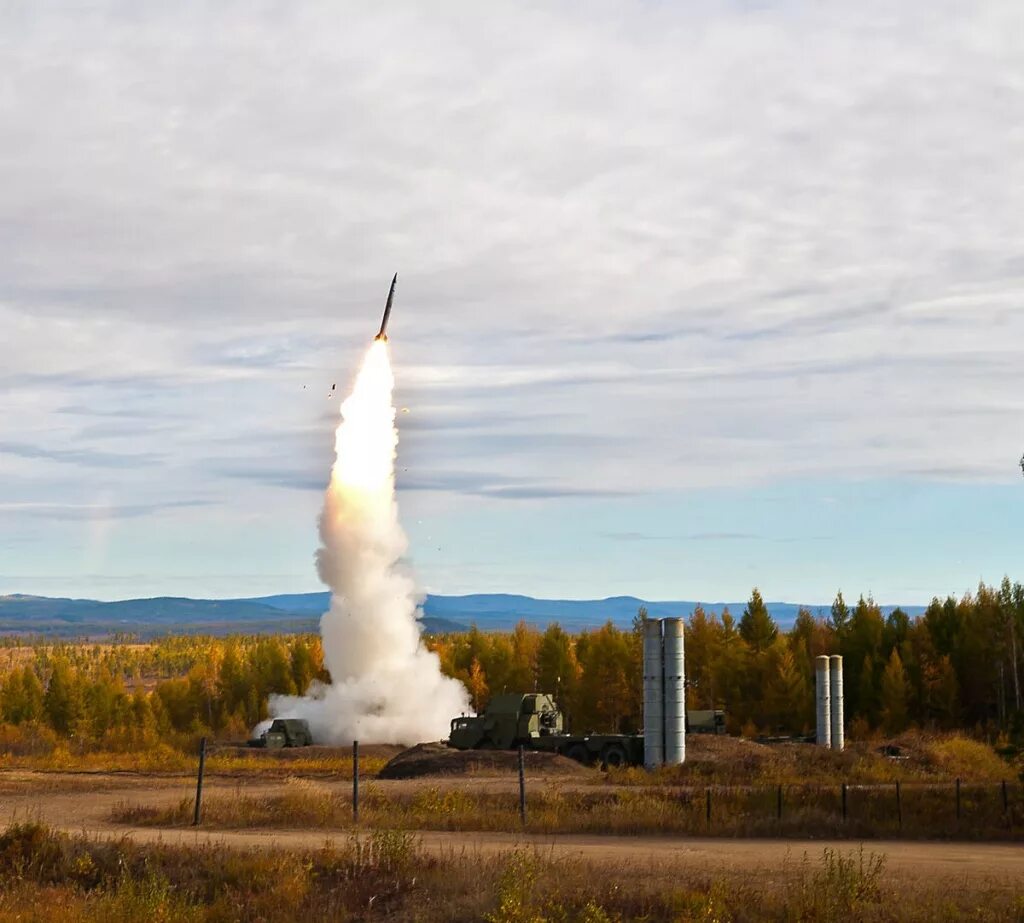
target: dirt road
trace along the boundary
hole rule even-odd
[[[68,832],[107,837],[127,836],[140,842],[187,843],[218,843],[257,848],[318,848],[328,842],[342,844],[350,837],[350,831],[270,830],[220,831],[134,827],[111,823],[110,814],[120,803],[171,806],[194,795],[193,781],[180,777],[102,775],[88,776],[25,772],[0,774],[0,821],[38,820]],[[577,858],[588,862],[620,865],[641,863],[721,871],[778,874],[788,865],[797,865],[805,853],[815,863],[826,846],[848,851],[858,845],[849,841],[650,837],[608,837],[585,835],[530,835],[425,831],[420,835],[423,847],[438,854],[467,852],[485,855],[506,851],[517,845],[531,845],[556,858]],[[957,882],[988,882],[1016,892],[1024,892],[1024,847],[1018,844],[899,841],[869,841],[865,850],[885,854],[888,872],[897,877],[931,878]],[[205,790],[209,797],[242,791],[254,795],[280,792],[281,781],[265,782],[210,779]],[[402,782],[373,782],[382,789],[403,788]],[[339,789],[351,784],[339,781]]]

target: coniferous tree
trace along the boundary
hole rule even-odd
[[[784,733],[797,733],[810,725],[813,715],[814,704],[807,675],[797,669],[796,662],[792,651],[785,639],[779,638],[768,651],[769,667],[765,695],[770,726]]]
[[[22,716],[24,721],[38,721],[42,719],[43,713],[44,690],[36,671],[31,667],[26,665],[22,670]]]
[[[554,694],[564,714],[571,720],[577,707],[580,670],[572,639],[557,622],[548,625],[541,639],[537,655],[537,666],[539,689]]]
[[[862,718],[870,726],[875,726],[877,718],[877,691],[874,661],[871,654],[866,654],[861,664],[858,676],[856,689],[857,697],[857,704],[855,709],[847,710],[847,714]],[[844,696],[846,695],[844,686]]]
[[[470,697],[470,702],[473,709],[478,713],[482,712],[489,698],[489,692],[485,676],[478,659],[474,657],[471,663],[466,684]]]
[[[716,707],[715,670],[715,661],[721,655],[722,639],[721,625],[713,614],[709,617],[702,605],[697,604],[687,624],[685,640],[685,663],[688,705],[695,708],[712,709]]]
[[[513,630],[511,640],[512,654],[508,679],[509,691],[522,692],[544,691],[537,687],[537,660],[541,637],[537,630],[527,625],[521,618]]]
[[[5,722],[13,724],[19,724],[29,719],[29,708],[26,698],[24,678],[24,669],[13,669],[4,679],[0,688],[0,717]]]
[[[44,699],[44,711],[48,722],[53,729],[62,734],[69,735],[77,732],[83,715],[83,706],[80,686],[67,660],[63,657],[58,657],[53,661],[52,670]]]
[[[885,731],[890,734],[896,734],[906,729],[908,721],[908,709],[909,685],[906,672],[898,652],[894,647],[882,676],[880,697],[881,701],[881,719]]]
[[[850,611],[844,600],[841,590],[839,590],[832,605],[831,609],[830,618],[831,626],[837,638],[841,644],[846,632],[850,616]]]
[[[928,722],[935,726],[946,729],[954,727],[958,724],[961,712],[959,685],[955,670],[948,655],[944,655],[934,661],[926,665],[924,672],[924,707]]]
[[[771,617],[758,589],[754,587],[751,597],[746,606],[739,624],[739,632],[744,641],[749,645],[754,652],[761,653],[769,647],[778,635],[777,625]]]

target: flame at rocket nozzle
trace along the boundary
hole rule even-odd
[[[272,696],[269,704],[272,716],[307,718],[317,742],[412,743],[446,737],[451,717],[468,711],[468,696],[462,684],[441,674],[439,659],[422,645],[414,580],[398,564],[407,550],[407,539],[399,521],[394,482],[398,438],[392,394],[394,381],[386,339],[376,339],[370,345],[349,396],[343,402],[335,440],[336,456],[320,519],[321,546],[316,555],[319,577],[332,590],[331,605],[320,622],[325,664],[331,675],[331,685],[314,685],[305,696]]]

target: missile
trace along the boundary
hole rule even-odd
[[[374,339],[377,340],[387,341],[387,337],[386,330],[392,308],[392,304],[397,278],[397,273],[395,273],[390,288],[379,332]]]

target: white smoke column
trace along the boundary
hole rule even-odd
[[[422,644],[413,579],[396,568],[408,545],[398,519],[394,468],[398,439],[392,395],[394,383],[386,341],[373,341],[351,393],[341,406],[342,421],[336,432],[336,457],[320,520],[321,547],[316,555],[319,577],[332,591],[331,605],[320,621],[325,663],[333,679],[330,685],[315,683],[305,696],[271,696],[269,707],[272,716],[307,718],[317,742],[344,744],[352,742],[408,744],[447,737],[451,718],[470,711],[468,696],[462,684],[442,674],[438,658]]]

